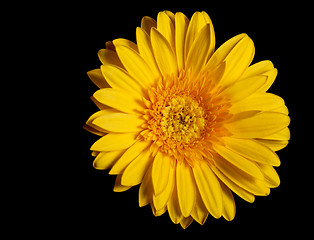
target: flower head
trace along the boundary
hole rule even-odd
[[[88,72],[89,77],[100,89],[91,97],[100,110],[89,118],[84,128],[102,137],[92,145],[91,149],[96,157],[93,164],[96,169],[111,169],[109,174],[117,175],[114,191],[124,191],[140,183],[139,196],[139,206],[150,204],[155,217],[168,211],[171,221],[185,228],[194,220],[203,225],[209,213],[216,218],[223,217],[230,221],[235,215],[234,193],[249,202],[253,202],[256,196],[267,196],[272,188],[276,187],[281,183],[273,166],[280,166],[280,161],[275,152],[285,147],[290,137],[288,127],[290,120],[283,98],[267,92],[277,76],[277,70],[270,61],[262,61],[250,66],[255,52],[253,41],[245,34],[237,35],[226,42],[215,51],[215,35],[211,20],[205,12],[195,12],[190,21],[184,14],[165,11],[159,13],[156,21],[149,17],[143,17],[141,26],[136,29],[136,44],[126,39],[117,39],[106,44],[106,49],[99,50],[99,57],[102,63],[100,68]]]

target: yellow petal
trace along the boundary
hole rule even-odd
[[[174,51],[175,49],[175,29],[173,24],[169,16],[164,12],[159,12],[157,18],[157,29],[165,38],[168,42],[172,48]]]
[[[167,14],[167,15],[171,20],[174,25],[175,23],[175,14],[168,10],[166,10],[163,12]]]
[[[209,213],[203,201],[199,192],[198,188],[196,188],[196,196],[195,205],[191,213],[191,215],[199,224],[203,225],[205,222],[207,218]]]
[[[233,135],[234,137],[245,138],[260,138],[268,136],[277,132],[287,127],[290,122],[290,118],[286,115],[281,113],[271,112],[262,112],[250,116],[250,117],[239,119],[236,121],[231,122],[226,124],[225,127],[227,127]]]
[[[154,27],[155,29],[157,26],[157,22],[153,18],[146,16],[142,18],[141,24],[141,28],[145,30],[148,35],[150,35],[151,29],[152,28]]]
[[[93,124],[92,122],[97,118],[109,113],[115,112],[117,111],[111,108],[106,108],[108,109],[104,109],[93,114],[86,122],[85,129],[89,131],[91,131],[96,134],[99,133],[98,135],[102,133],[102,135],[109,132],[98,126]]]
[[[170,217],[173,222],[173,223],[177,224],[182,220],[183,216],[180,208],[179,203],[177,192],[176,180],[175,182],[171,197],[170,197],[168,202],[167,205],[168,212]]]
[[[142,207],[152,202],[153,200],[153,194],[152,175],[152,163],[151,166],[147,171],[143,179],[143,181],[140,187],[139,192],[139,206]]]
[[[269,165],[262,164],[260,163],[259,165],[265,177],[265,181],[268,187],[274,188],[279,186],[280,184],[280,179],[277,173],[273,167]]]
[[[169,173],[171,166],[170,162],[171,160],[167,154],[163,154],[162,152],[158,152],[154,160],[152,172],[152,180],[154,189],[154,193],[156,197],[157,196],[164,191],[167,185],[169,177]]]
[[[112,109],[108,108],[110,109],[106,109],[98,111],[91,115],[87,121],[86,122],[87,124],[91,123],[97,118],[105,115],[106,114],[114,112],[116,112],[116,110]]]
[[[216,167],[212,167],[213,172],[214,172],[219,179],[229,188],[240,197],[246,201],[251,203],[254,202],[255,198],[254,194],[251,193],[245,190],[239,186],[225,175]]]
[[[276,153],[274,152],[269,148],[262,144],[261,144],[254,140],[249,139],[245,139],[229,138],[227,137],[223,140],[226,145],[226,147],[235,152],[246,158],[250,159],[250,160],[265,164],[276,166],[280,166],[280,160]]]
[[[226,185],[221,182],[220,181],[222,191],[223,205],[223,217],[228,221],[230,221],[234,219],[236,211],[236,207],[233,196],[229,188],[225,186]]]
[[[115,113],[111,113],[101,116],[97,118],[93,121],[93,124],[106,130],[110,132],[122,132],[120,133],[129,132],[138,132],[142,129],[141,126],[145,121],[141,118],[138,116],[117,112]]]
[[[147,88],[148,88],[153,85],[155,80],[153,76],[152,72],[147,64],[141,56],[132,48],[127,46],[121,45],[117,45],[116,48],[117,53],[122,63],[126,69],[133,78],[137,80]]]
[[[143,96],[143,89],[144,85],[139,82],[135,79],[130,76],[128,72],[127,72],[123,69],[115,65],[102,65],[101,67],[101,71],[103,75],[107,80],[111,87],[117,89],[125,91],[135,95],[135,96],[140,97],[138,96]]]
[[[185,59],[187,59],[189,52],[192,46],[200,31],[208,22],[206,22],[207,19],[205,18],[203,14],[199,12],[195,12],[191,18],[187,31],[186,35],[185,44]]]
[[[138,133],[126,133],[122,134],[116,133],[109,133],[98,140],[94,143],[90,149],[93,151],[115,151],[122,150],[128,148],[135,143]]]
[[[212,37],[211,34],[211,26],[210,24],[206,24],[200,31],[190,49],[190,51],[188,55],[186,65],[186,69],[191,69],[191,71],[192,77],[196,77],[200,72],[203,67],[205,66],[208,55],[210,50]]]
[[[236,103],[233,103],[230,109],[230,111],[235,112],[252,111],[250,110],[259,111],[272,111],[277,108],[281,107],[285,104],[284,100],[280,97],[274,94],[268,93],[257,93],[243,100]]]
[[[266,92],[271,86],[274,82],[278,73],[278,70],[275,68],[263,74],[265,76],[267,76],[267,82],[257,91],[262,92]]]
[[[259,92],[266,92],[270,87],[273,83],[276,77],[278,72],[277,69],[274,68],[274,66],[271,61],[266,60],[257,63],[247,68],[242,77],[243,78],[260,75],[267,76],[267,81],[262,88],[257,91]]]
[[[209,60],[206,65],[206,68],[209,70],[214,68],[221,64],[233,50],[239,43],[243,38],[247,37],[247,35],[245,34],[240,34],[230,39],[224,43],[217,49]]]
[[[127,39],[119,38],[120,39],[115,39],[113,42],[113,43],[115,47],[120,46],[125,46],[131,48],[135,51],[138,52],[138,48],[136,44],[133,42]]]
[[[215,46],[216,42],[214,29],[213,24],[209,16],[206,12],[202,11],[201,13],[205,19],[205,22],[211,26],[210,29],[211,33],[210,34],[210,45],[209,49],[208,58],[206,59],[206,63],[207,62],[214,52],[215,50]]]
[[[96,70],[92,70],[88,72],[87,73],[89,77],[98,88],[106,88],[110,87],[108,83],[105,79],[103,75],[102,74],[100,69],[94,69]]]
[[[94,96],[91,96],[90,98],[100,110],[103,110],[109,108],[109,107],[99,102],[99,101],[94,98]]]
[[[107,49],[111,50],[115,52],[115,47],[112,41],[108,41],[105,43],[106,49]]]
[[[251,62],[254,56],[255,50],[253,41],[245,34],[239,34],[226,42],[217,49],[209,60],[205,67],[206,69],[210,69],[214,68],[220,64],[225,60],[226,66],[224,75],[220,83],[224,86],[228,86],[238,80],[245,71]]]
[[[131,95],[126,94],[125,92],[120,90],[109,88],[105,88],[97,91],[94,94],[95,99],[101,103],[121,111],[126,113],[135,114],[139,115],[139,110],[142,110],[144,106],[140,104],[139,99],[138,99]]]
[[[265,84],[267,80],[267,76],[254,76],[248,78],[237,81],[225,89],[221,94],[230,99],[234,103],[245,99],[253,94]]]
[[[193,218],[192,217],[188,217],[186,218],[182,218],[181,222],[180,223],[181,227],[184,229],[185,229],[193,222]]]
[[[290,139],[290,131],[288,127],[285,128],[275,133],[268,135],[262,138],[264,139],[271,140],[275,140],[286,141]]]
[[[122,175],[118,175],[116,178],[115,184],[114,187],[114,192],[122,192],[126,191],[132,187],[133,186],[125,186],[121,184],[121,179]]]
[[[247,191],[255,195],[259,195],[264,196],[268,195],[270,189],[266,187],[265,182],[262,181],[249,175],[243,171],[228,162],[228,161],[223,158],[217,158],[217,156],[215,156],[215,163],[218,169],[227,177],[236,184]]]
[[[93,126],[85,124],[83,127],[84,129],[96,135],[100,136],[104,136],[106,133],[104,131],[100,131],[93,127]]]
[[[94,151],[92,151],[91,156],[95,157],[99,155],[100,152]]]
[[[94,168],[97,169],[102,170],[110,168],[114,165],[117,160],[121,157],[124,152],[124,150],[120,150],[118,151],[104,152],[100,152],[95,159],[93,163]]]
[[[133,186],[141,183],[145,174],[149,168],[151,164],[153,159],[151,155],[151,153],[148,149],[144,151],[130,163],[124,171],[122,177],[121,181],[122,185],[129,186]]]
[[[146,62],[154,75],[153,77],[154,79],[158,79],[161,75],[157,64],[155,59],[151,44],[150,38],[148,34],[141,28],[137,28],[136,31],[136,37],[140,55]]]
[[[264,178],[261,172],[256,163],[255,163],[228,149],[224,146],[220,145],[214,145],[214,150],[227,161],[234,166],[239,169],[240,169],[249,175],[250,175],[259,179],[263,179]]]
[[[155,208],[155,207],[153,203],[149,204],[151,205],[152,211],[154,215],[154,216],[158,217],[156,216],[161,216],[163,214],[167,211],[167,207],[166,206],[163,208],[157,211]]]
[[[166,207],[169,200],[172,194],[176,179],[175,174],[176,167],[171,166],[169,170],[169,176],[166,188],[157,196],[155,194],[153,197],[153,201],[156,211],[157,212],[158,212]]]
[[[154,54],[156,61],[163,76],[173,75],[177,76],[178,72],[176,58],[172,48],[169,43],[165,38],[157,29],[153,28],[151,30],[151,41]]]
[[[146,149],[150,146],[151,143],[148,141],[137,141],[133,146],[129,147],[121,157],[112,168],[109,174],[121,174],[128,165],[137,157]]]
[[[289,111],[286,105],[282,105],[282,106],[271,110],[271,111],[276,112],[282,113],[286,115],[289,115]]]
[[[180,208],[184,217],[186,217],[190,216],[190,215],[195,203],[195,183],[193,175],[193,173],[190,166],[184,162],[182,163],[178,163],[177,165],[176,172],[177,190]]]
[[[254,140],[264,145],[274,151],[278,151],[286,147],[289,142],[286,140],[287,141],[277,140],[260,139],[256,139]]]
[[[189,23],[189,21],[187,17],[183,14],[179,12],[178,11],[175,15],[175,40],[176,54],[178,66],[179,70],[180,70],[184,69],[185,65],[185,57],[184,53],[185,49],[185,42],[186,34]]]
[[[103,65],[110,64],[116,65],[123,68],[123,66],[116,52],[108,49],[102,49],[98,51],[98,56]]]
[[[244,38],[239,41],[229,53],[224,60],[226,63],[225,73],[220,83],[221,84],[225,86],[228,86],[238,80],[250,64],[252,61],[255,53],[255,49],[253,41],[246,35]]]
[[[215,68],[211,69],[208,71],[205,69],[202,70],[202,73],[204,70],[206,74],[211,84],[211,88],[213,92],[220,90],[219,87],[220,89],[219,83],[221,79],[223,76],[225,68],[225,63],[223,62]]]
[[[271,70],[274,69],[274,66],[272,62],[268,60],[266,60],[254,64],[248,67],[244,73],[242,77],[245,78],[254,76],[258,75],[262,75]]]
[[[213,173],[211,169],[206,162],[200,160],[199,164],[195,164],[193,168],[193,171],[197,185],[198,188],[203,201],[206,207],[213,217],[217,218],[221,217],[222,213],[222,197],[221,188],[218,180],[214,173]]]

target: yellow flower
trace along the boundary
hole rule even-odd
[[[184,14],[166,11],[158,13],[157,21],[149,17],[143,17],[141,26],[136,29],[136,44],[126,39],[117,39],[106,44],[106,49],[99,50],[99,57],[102,63],[101,68],[87,72],[91,79],[100,89],[91,97],[100,110],[89,118],[84,128],[102,137],[92,145],[91,149],[95,157],[94,164],[95,169],[111,169],[109,174],[117,175],[114,191],[121,192],[139,184],[139,206],[150,204],[154,215],[159,216],[168,211],[171,220],[185,228],[194,220],[203,225],[209,213],[216,218],[224,217],[228,222],[235,217],[235,204],[232,192],[249,202],[254,202],[256,196],[268,196],[271,188],[277,187],[281,182],[273,166],[280,166],[280,161],[275,152],[285,147],[290,137],[288,126],[290,122],[284,100],[278,96],[267,92],[277,76],[277,70],[270,61],[262,61],[250,66],[255,52],[253,41],[245,34],[237,35],[226,42],[215,51],[215,36],[211,18],[204,12],[195,12],[190,21]]]

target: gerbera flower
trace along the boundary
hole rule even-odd
[[[96,169],[111,169],[109,174],[117,175],[114,191],[121,192],[139,184],[139,206],[150,204],[154,215],[159,216],[168,211],[171,220],[185,228],[194,220],[203,225],[209,213],[215,218],[223,217],[229,221],[234,218],[236,209],[233,193],[250,202],[254,202],[256,196],[267,196],[272,188],[276,187],[281,183],[273,166],[280,166],[280,161],[275,152],[285,147],[290,137],[288,127],[290,121],[284,100],[278,96],[267,92],[277,76],[277,70],[270,61],[262,61],[250,66],[255,52],[253,41],[245,34],[237,35],[226,42],[215,51],[215,36],[212,21],[205,12],[195,12],[190,21],[184,14],[165,11],[159,13],[156,21],[149,17],[143,17],[141,26],[136,29],[136,44],[126,39],[117,39],[106,44],[106,49],[99,50],[99,58],[102,63],[101,68],[88,72],[89,77],[100,89],[91,97],[100,110],[89,118],[84,128],[102,137],[92,145],[91,149],[96,157],[93,164]]]

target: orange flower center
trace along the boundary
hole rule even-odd
[[[146,140],[154,141],[151,149],[154,153],[160,150],[172,156],[178,160],[185,160],[191,165],[193,164],[191,159],[197,159],[203,156],[210,159],[211,153],[211,141],[218,141],[217,136],[223,136],[229,134],[222,126],[222,122],[232,117],[228,110],[230,106],[230,102],[226,99],[220,98],[206,75],[203,75],[197,79],[191,80],[189,74],[181,73],[179,77],[169,77],[162,79],[148,91],[148,99],[144,99],[147,108],[144,112],[144,117],[147,121],[145,129],[141,132],[141,136]]]
[[[188,96],[176,96],[171,98],[170,102],[167,102],[165,108],[161,112],[161,120],[160,125],[161,129],[167,137],[177,142],[190,143],[194,140],[199,139],[202,135],[205,125],[204,111],[202,107],[199,106],[198,102],[194,100]]]

